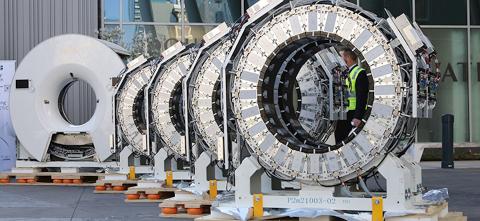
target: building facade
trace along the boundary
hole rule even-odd
[[[386,16],[384,8],[388,9],[395,16],[405,13],[410,19],[418,23],[437,49],[442,77],[438,97],[438,104],[433,113],[433,118],[421,120],[417,132],[417,142],[441,142],[441,115],[449,113],[455,116],[454,129],[454,141],[459,147],[479,146],[480,138],[480,85],[480,1],[476,0],[397,0],[393,1],[385,0],[358,0],[353,2],[379,15]]]
[[[34,47],[41,42],[56,35],[71,33],[81,34],[96,37],[99,28],[99,24],[100,12],[99,14],[100,1],[94,0],[10,0],[0,0],[0,60],[16,60],[18,65],[26,54]]]
[[[67,33],[79,33],[102,38],[115,42],[132,51],[132,55],[143,54],[157,56],[166,48],[178,41],[189,43],[199,42],[204,34],[222,22],[232,23],[242,16],[248,8],[258,0],[40,0],[0,0],[0,60],[17,60],[17,65],[28,51],[41,41],[55,35]],[[454,140],[457,146],[480,146],[480,82],[480,0],[348,0],[381,16],[386,17],[385,8],[396,16],[403,13],[420,25],[436,47],[439,57],[442,77],[438,98],[438,105],[434,111],[433,119],[421,119],[417,133],[417,142],[441,142],[441,115],[448,113],[455,115]]]
[[[449,113],[455,115],[454,134],[454,141],[457,146],[480,146],[480,81],[480,1],[476,0],[360,0],[349,1],[381,16],[386,17],[385,7],[395,16],[405,13],[408,17],[418,23],[436,47],[439,55],[442,78],[438,98],[438,105],[434,111],[432,119],[424,119],[420,121],[417,136],[417,142],[441,142],[441,118],[443,114]],[[146,34],[157,39],[162,50],[179,40],[189,43],[198,42],[202,35],[210,30],[221,22],[231,23],[240,17],[256,0],[109,0],[104,0],[102,13],[104,18],[102,26],[106,29],[119,29],[123,32],[122,39],[124,45],[130,49],[135,43],[135,36]]]

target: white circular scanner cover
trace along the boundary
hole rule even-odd
[[[149,62],[137,68],[129,74],[127,79],[125,80],[125,84],[121,86],[121,88],[118,94],[118,104],[117,115],[120,127],[126,139],[131,146],[137,150],[141,151],[145,151],[145,147],[143,138],[146,132],[146,127],[142,118],[143,112],[142,108],[144,103],[143,96],[145,87],[154,73],[156,68],[157,67]]]
[[[181,94],[182,85],[182,81],[189,69],[196,55],[187,51],[174,58],[159,69],[157,76],[158,79],[152,90],[152,105],[151,105],[153,120],[153,124],[158,134],[164,143],[164,147],[172,151],[178,158],[185,158],[183,148],[182,141],[184,138],[184,123],[180,123],[183,118],[174,116],[182,115],[184,113],[176,113],[183,108],[175,108],[175,106],[181,106],[183,101],[175,97],[176,95]]]
[[[334,5],[322,4],[296,6],[266,18],[264,22],[253,28],[251,36],[237,55],[238,59],[233,68],[234,72],[234,81],[232,91],[232,103],[239,131],[244,137],[251,150],[252,155],[258,158],[260,162],[279,175],[289,179],[293,178],[308,183],[336,184],[345,180],[349,180],[370,169],[383,159],[386,152],[384,148],[393,139],[390,135],[395,128],[398,120],[404,93],[399,87],[403,84],[400,71],[399,63],[392,47],[376,24],[354,11]],[[265,122],[262,117],[263,109],[260,104],[265,94],[258,94],[270,58],[275,56],[279,50],[298,38],[320,36],[326,39],[335,39],[351,47],[361,55],[370,69],[373,78],[374,92],[372,110],[372,114],[368,119],[362,131],[351,141],[334,150],[322,153],[314,151],[308,152],[301,148],[295,149],[280,141],[281,135],[272,132],[268,127],[269,121]],[[380,111],[380,107],[385,107],[385,112]]]
[[[220,148],[218,140],[219,138],[223,138],[223,132],[219,124],[216,119],[218,110],[214,110],[220,106],[215,101],[217,98],[216,85],[220,83],[221,69],[227,53],[232,45],[232,41],[228,40],[225,40],[218,43],[208,51],[201,55],[201,61],[196,64],[195,75],[191,83],[192,90],[191,109],[194,120],[193,122],[197,128],[200,136],[202,137],[206,145],[205,148],[208,153],[216,156]]]
[[[111,78],[116,77],[124,67],[123,62],[114,51],[96,39],[86,36],[70,34],[51,38],[41,43],[29,52],[19,66],[15,74],[10,96],[10,112],[13,125],[19,140],[29,154],[37,160],[44,161],[53,134],[61,132],[70,133],[88,133],[92,138],[98,160],[102,161],[110,157],[110,137],[114,132],[112,105],[114,92]],[[58,102],[60,93],[64,87],[75,79],[82,80],[88,83],[94,91],[97,98],[96,109],[91,119],[83,125],[73,125],[67,122],[61,115]],[[23,85],[19,86],[20,81]]]

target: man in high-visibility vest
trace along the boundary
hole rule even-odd
[[[341,54],[345,62],[348,67],[348,77],[346,82],[348,89],[348,105],[347,120],[338,120],[335,132],[335,139],[337,144],[341,143],[345,139],[347,138],[350,131],[355,127],[361,126],[366,110],[369,88],[369,82],[365,70],[358,65],[358,60],[357,56],[353,51],[349,49],[344,49]]]

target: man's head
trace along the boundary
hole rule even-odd
[[[357,64],[357,55],[350,49],[343,49],[341,52],[342,57],[345,62],[346,63],[348,67],[350,67],[356,64]]]

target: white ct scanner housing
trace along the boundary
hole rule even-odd
[[[227,189],[227,178],[223,173],[223,135],[220,102],[220,78],[223,62],[228,52],[232,45],[232,41],[230,37],[231,29],[224,22],[203,36],[203,40],[199,49],[198,54],[183,82],[185,122],[190,122],[186,127],[186,140],[187,148],[197,152],[198,158],[195,159],[194,165],[195,169],[194,178],[195,190],[204,192],[209,190],[210,186],[210,180],[217,180],[217,190],[223,191]]]
[[[114,89],[112,78],[116,77],[125,67],[123,62],[117,54],[107,46],[96,39],[80,35],[70,34],[51,38],[41,43],[29,52],[20,64],[15,74],[10,95],[10,111],[12,122],[20,144],[20,153],[17,159],[17,167],[27,166],[36,167],[99,167],[101,162],[107,161],[112,155],[114,125],[112,109],[113,109],[112,100]],[[83,80],[91,86],[96,96],[96,108],[92,117],[85,123],[81,125],[74,125],[70,123],[62,116],[60,99],[62,91],[76,80]],[[68,145],[93,145],[94,153],[72,159],[68,158],[55,162],[51,161],[49,150],[54,140],[61,143],[68,155]]]
[[[438,73],[432,64],[435,59],[435,49],[416,24],[412,25],[404,15],[394,17],[387,11],[388,19],[381,19],[355,5],[345,1],[291,0],[261,0],[247,10],[248,19],[238,32],[238,36],[224,62],[222,73],[222,84],[223,118],[233,122],[234,126],[224,121],[224,133],[225,147],[231,144],[229,133],[236,133],[242,150],[248,150],[249,154],[235,170],[235,207],[250,208],[258,198],[252,194],[262,193],[263,208],[317,208],[339,210],[372,211],[371,196],[384,196],[383,209],[390,212],[417,211],[422,201],[421,169],[418,162],[402,155],[413,142],[414,126],[418,118],[429,116],[429,112],[435,105],[435,89],[438,84]],[[343,66],[337,62],[339,56],[335,48],[348,48],[357,54],[370,82],[369,98],[367,108],[368,118],[363,120],[365,126],[354,129],[348,138],[337,144],[329,144],[317,139],[311,142],[308,133],[299,133],[296,120],[305,108],[289,108],[290,102],[297,100],[287,88],[304,87],[306,82],[300,82],[295,87],[292,80],[309,58],[320,63],[312,73],[330,72]],[[387,188],[380,193],[370,193],[363,180],[372,177],[372,174],[379,174],[385,179]],[[426,87],[416,82],[429,81]],[[357,186],[362,186],[362,190],[351,191]],[[232,153],[225,152],[225,160]],[[337,102],[325,104],[333,107]],[[274,185],[280,181],[281,187]]]

